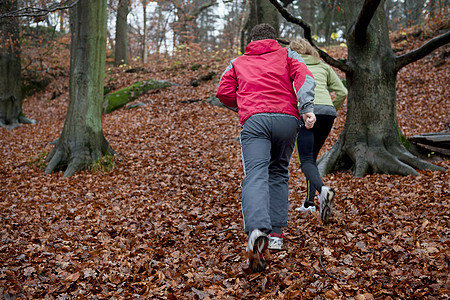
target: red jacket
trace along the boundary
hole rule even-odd
[[[300,113],[313,112],[313,106],[315,82],[312,74],[299,54],[287,48],[282,48],[274,39],[252,41],[247,47],[245,54],[232,60],[220,79],[219,85],[216,95],[223,104],[230,107],[238,107],[240,124],[243,125],[250,116],[260,113],[279,113],[288,114],[300,118]]]

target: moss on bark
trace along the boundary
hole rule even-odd
[[[103,114],[107,114],[122,107],[128,103],[136,99],[150,90],[157,89],[164,89],[172,85],[170,82],[151,79],[147,81],[141,81],[137,82],[130,86],[116,91],[108,94],[105,96],[103,104]]]

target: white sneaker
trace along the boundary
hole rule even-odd
[[[320,210],[320,217],[321,221],[325,224],[328,221],[332,214],[333,202],[334,197],[335,193],[333,189],[329,187],[325,186],[323,186],[321,190],[321,192],[319,196]]]
[[[269,236],[269,240],[268,249],[273,250],[281,250],[283,245],[283,234],[279,234],[281,235],[271,233]]]
[[[295,211],[299,211],[303,213],[308,212],[312,212],[310,213],[316,212],[316,207],[314,205],[307,207],[304,206],[304,202],[301,207],[296,208]]]

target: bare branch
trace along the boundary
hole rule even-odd
[[[395,66],[394,70],[397,71],[403,67],[407,65],[424,57],[436,49],[440,47],[449,43],[450,41],[450,30],[445,33],[433,38],[419,48],[397,57],[396,56],[395,62]]]
[[[366,37],[367,29],[368,26],[374,15],[376,10],[380,4],[381,0],[366,0],[363,5],[362,9],[357,19],[354,29],[355,41],[360,42],[364,41]]]
[[[189,21],[193,20],[197,18],[199,14],[208,8],[217,4],[218,3],[214,0],[211,0],[210,2],[201,6],[190,14],[186,19],[188,21]]]
[[[314,44],[311,45],[314,45],[319,54],[324,61],[328,64],[332,66],[337,68],[346,73],[350,73],[352,70],[349,65],[346,64],[344,60],[337,60],[332,57],[325,52]]]
[[[47,8],[43,8],[27,7],[13,11],[0,15],[0,19],[3,18],[26,17],[43,17],[47,15],[52,12],[54,12],[60,10],[69,9],[75,6],[79,1],[79,0],[69,0],[62,3],[55,4],[57,3],[52,4]]]
[[[310,42],[312,41],[311,30],[311,26],[302,20],[291,15],[285,8],[281,6],[278,0],[270,0],[270,1],[274,6],[287,21],[291,23],[296,24],[302,27],[304,31],[304,35],[306,39]]]
[[[345,72],[350,72],[351,68],[345,63],[341,61],[335,59],[330,56],[325,52],[319,48],[313,40],[311,34],[311,26],[302,20],[293,16],[284,8],[279,4],[278,0],[269,0],[274,6],[287,21],[291,23],[296,24],[303,28],[304,32],[305,39],[307,39],[318,51],[322,59],[330,65],[339,69]]]

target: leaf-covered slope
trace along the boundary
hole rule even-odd
[[[86,298],[223,299],[293,299],[298,298],[413,299],[431,297],[444,300],[450,289],[448,280],[450,187],[449,160],[437,161],[447,172],[420,171],[417,177],[378,175],[355,178],[345,173],[330,174],[323,181],[337,189],[335,215],[329,225],[321,226],[316,215],[303,216],[295,211],[306,195],[304,177],[294,156],[290,166],[290,221],[285,233],[284,251],[273,253],[267,272],[248,276],[244,271],[246,238],[242,229],[239,185],[243,177],[239,144],[235,139],[239,134],[237,115],[232,111],[195,100],[206,99],[215,93],[216,82],[203,83],[195,89],[189,85],[190,79],[212,70],[220,75],[230,57],[225,53],[195,56],[191,54],[174,60],[153,62],[137,73],[125,72],[127,67],[108,70],[105,82],[118,89],[139,80],[160,79],[181,84],[156,93],[141,96],[137,101],[147,104],[136,109],[115,111],[102,117],[105,137],[120,157],[114,170],[107,173],[82,172],[63,180],[60,173],[46,175],[37,166],[42,155],[53,147],[50,143],[59,137],[64,121],[68,99],[67,89],[57,99],[51,100],[55,87],[66,87],[65,81],[56,82],[44,91],[24,101],[24,113],[39,122],[32,126],[23,126],[12,131],[0,130],[0,294],[5,298]],[[431,60],[423,60],[401,72],[399,80],[399,121],[405,135],[442,130],[448,125],[447,89],[442,86],[449,78],[448,57],[444,65],[436,67]],[[324,150],[329,149],[342,128],[345,116],[344,106]],[[418,94],[428,95],[426,99],[418,100]],[[194,63],[203,66],[192,72]]]

